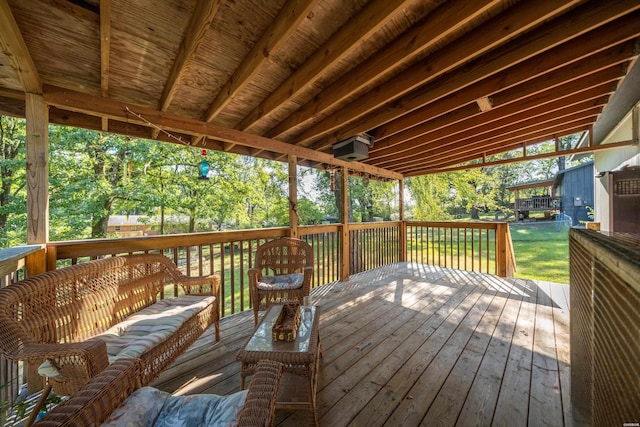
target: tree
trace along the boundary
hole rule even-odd
[[[446,209],[448,200],[450,197],[450,182],[446,174],[434,174],[424,176],[414,177],[407,180],[407,186],[415,203],[413,210],[413,219],[426,221],[433,220],[440,220],[449,219],[450,216]]]
[[[135,145],[131,140],[122,136],[63,126],[50,126],[50,209],[52,240],[74,238],[86,235],[85,227],[88,220],[90,228],[89,238],[106,237],[109,216],[118,208],[117,201],[123,207],[136,205],[140,200],[136,198],[137,189],[130,178],[133,168],[132,151]]]
[[[4,247],[26,242],[26,178],[25,173],[26,139],[26,129],[24,120],[0,115],[0,175],[2,179],[0,190],[0,244]]]

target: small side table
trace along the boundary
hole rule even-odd
[[[311,412],[314,424],[318,426],[316,398],[317,382],[317,374],[321,352],[319,329],[320,308],[316,306],[300,306],[301,318],[296,339],[290,342],[272,340],[272,328],[282,309],[283,305],[276,305],[269,308],[254,332],[245,345],[237,354],[236,358],[242,363],[241,373],[243,390],[246,376],[254,374],[258,361],[265,359],[280,362],[285,364],[283,380],[281,384],[276,407],[295,410],[306,409]],[[299,378],[287,378],[287,376],[301,377],[307,382],[308,400],[300,400]]]

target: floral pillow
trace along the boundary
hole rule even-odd
[[[304,280],[304,273],[291,273],[293,274],[274,276],[263,276],[257,284],[257,288],[263,290],[285,290],[298,289],[302,287]]]

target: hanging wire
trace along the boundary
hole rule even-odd
[[[165,134],[169,137],[187,146],[192,146],[190,141],[188,142],[184,141],[180,136],[176,136],[157,125],[153,123],[141,115],[132,111],[128,106],[125,106],[126,111],[144,122],[148,125]]]

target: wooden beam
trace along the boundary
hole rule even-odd
[[[492,96],[494,106],[500,106],[513,101],[580,78],[612,65],[624,63],[637,54],[637,47],[634,39],[620,43],[616,37],[609,37],[619,33],[604,31],[595,34],[591,37],[579,38],[551,51],[542,58],[533,58],[459,91],[442,98],[436,103],[432,103],[428,94],[424,97],[425,105],[410,113],[385,124],[373,132],[376,139],[376,149],[393,144],[385,139],[401,134],[397,138],[408,139],[416,134],[411,135],[406,129],[434,119],[450,112],[462,105],[473,102],[478,96]],[[624,75],[626,71],[622,68],[618,75]]]
[[[414,89],[433,79],[431,75],[443,75],[438,70],[425,73],[424,69],[439,70],[442,66],[448,71],[463,64],[456,53],[458,48],[465,53],[467,45],[478,45],[478,40],[469,40],[470,36],[483,42],[487,38],[481,33],[471,32],[456,42],[464,41],[465,46],[451,46],[438,56],[433,56],[395,76],[392,83],[376,88],[375,91],[353,101],[331,115],[297,135],[296,140],[303,145],[321,149],[352,135],[367,131],[411,112],[421,107],[483,80],[580,36],[589,31],[603,26],[605,23],[640,7],[638,1],[626,0],[616,4],[590,4],[575,9],[564,18],[555,20],[532,30],[522,37],[512,40],[501,47],[430,84]],[[636,25],[640,17],[639,13],[630,13],[621,18],[611,31],[617,34],[625,34],[615,44],[640,35],[640,28]],[[517,3],[514,8],[531,5],[537,8],[549,2]],[[530,29],[525,9],[514,18],[527,21],[524,26]],[[508,23],[490,21],[501,29]],[[496,43],[508,41],[512,37],[499,37]],[[492,92],[485,92],[473,97],[471,101]],[[481,26],[487,32],[492,29]],[[630,25],[632,29],[621,27]],[[596,32],[606,31],[601,28]],[[312,143],[321,140],[317,145]]]
[[[0,87],[0,97],[7,98],[15,100],[20,100],[24,101],[25,99],[25,93],[26,92],[17,90],[5,88]]]
[[[483,150],[488,152],[492,149],[498,149],[502,152],[509,151],[512,145],[535,138],[545,137],[552,138],[555,133],[562,132],[562,129],[579,127],[585,129],[596,120],[602,109],[601,107],[597,107],[584,111],[562,117],[556,117],[552,114],[544,121],[525,126],[514,125],[501,131],[486,134],[481,140],[471,140],[466,143],[462,142],[460,145],[439,147],[422,153],[419,159],[414,158],[395,163],[394,169],[402,171],[415,167],[419,167],[436,163],[439,164],[450,160],[457,164],[463,156],[482,155]]]
[[[298,208],[297,185],[297,157],[289,154],[288,159],[289,192],[289,216],[290,238],[298,238],[298,227],[299,219]]]
[[[42,84],[37,69],[20,31],[17,23],[14,18],[7,0],[0,0],[0,29],[0,46],[8,59],[11,67],[18,77],[22,85],[24,92],[38,94],[42,94]]]
[[[544,105],[536,109],[512,116],[507,120],[480,126],[466,132],[457,133],[428,141],[416,148],[393,155],[388,155],[371,163],[382,167],[386,164],[392,164],[396,167],[403,162],[417,162],[421,159],[427,158],[439,152],[446,152],[457,147],[467,147],[475,144],[480,145],[485,141],[491,140],[498,135],[507,137],[512,133],[518,133],[525,132],[529,129],[572,116],[588,114],[589,112],[598,111],[606,104],[607,98],[598,93],[596,99],[578,99],[572,105],[566,105],[561,102]]]
[[[307,147],[322,137],[339,129],[341,137],[335,140],[345,139],[341,127],[374,111],[380,109],[392,100],[403,100],[403,95],[409,97],[415,89],[471,61],[521,35],[543,22],[575,5],[576,1],[566,2],[559,0],[546,2],[519,2],[505,12],[488,21],[417,63],[398,74],[390,81],[369,91],[360,97],[350,102],[296,136],[296,140]],[[382,111],[390,110],[387,115],[396,111],[396,115],[367,128],[365,131],[372,129],[396,117],[398,108],[404,114],[409,112],[401,105],[394,108],[387,108]],[[504,60],[496,59],[501,66],[513,63],[514,54],[503,49]],[[456,73],[472,77],[472,69]],[[483,77],[487,74],[475,71]],[[468,85],[478,80],[471,79]],[[354,127],[348,126],[350,132]],[[335,139],[331,135],[330,140]],[[361,133],[357,132],[350,135]]]
[[[527,97],[518,102],[510,103],[496,108],[485,114],[476,113],[465,120],[456,120],[452,123],[448,123],[448,116],[442,116],[434,121],[434,130],[383,148],[379,150],[370,152],[368,162],[377,165],[382,164],[390,156],[401,158],[419,154],[423,149],[444,138],[457,136],[461,137],[475,133],[478,128],[485,128],[489,125],[500,126],[503,122],[511,123],[533,118],[550,111],[554,111],[571,106],[584,101],[593,100],[599,105],[607,104],[608,96],[611,92],[611,82],[605,82],[590,88],[582,89],[583,82],[565,85],[556,88],[552,88],[544,92]],[[429,122],[419,127],[423,129],[427,128]],[[462,107],[461,112],[465,113],[466,107]],[[452,116],[457,119],[457,115]]]
[[[528,158],[527,147],[536,144],[550,141],[557,135],[570,135],[575,133],[584,132],[588,127],[592,123],[593,119],[576,120],[571,123],[559,125],[555,127],[528,133],[520,138],[509,138],[509,141],[503,141],[501,137],[497,137],[492,141],[486,145],[473,148],[469,147],[463,150],[453,150],[447,153],[440,158],[433,158],[420,164],[416,164],[412,167],[399,167],[399,169],[405,171],[417,169],[434,168],[441,168],[461,164],[465,162],[476,160],[484,156],[486,158],[496,154],[521,149],[523,158]]]
[[[292,74],[262,102],[245,117],[237,128],[244,130],[250,130],[255,123],[261,119],[268,116],[289,99],[297,95],[302,91],[312,87],[324,73],[347,55],[360,47],[366,39],[383,27],[412,2],[408,0],[374,0],[361,10],[359,14],[351,19],[336,32],[331,37],[324,45],[319,48]]]
[[[611,80],[605,81],[597,86],[583,91],[564,90],[563,87],[551,89],[539,95],[535,95],[529,98],[525,98],[525,102],[512,103],[502,108],[497,108],[488,113],[475,115],[469,119],[406,141],[401,145],[396,145],[371,153],[368,162],[382,167],[386,163],[403,158],[407,158],[419,155],[432,148],[455,144],[462,144],[464,140],[479,139],[482,134],[490,133],[517,123],[537,122],[539,118],[552,113],[566,111],[577,111],[589,106],[605,105],[612,90]],[[576,85],[569,85],[570,89],[574,89]],[[603,81],[594,78],[594,82]],[[609,76],[610,80],[615,76]]]
[[[378,81],[380,77],[403,65],[409,63],[428,49],[434,48],[445,39],[458,32],[471,22],[503,2],[489,0],[475,1],[458,0],[448,1],[441,5],[420,22],[408,30],[385,47],[357,66],[357,72],[349,73],[339,79],[321,92],[311,101],[304,105],[293,114],[271,130],[265,135],[289,142],[285,132],[307,122]]]
[[[399,179],[403,176],[395,172],[358,162],[346,162],[335,158],[329,154],[251,134],[234,129],[226,128],[209,123],[147,108],[52,86],[44,85],[44,96],[46,102],[61,109],[99,116],[128,123],[141,124],[148,126],[152,124],[169,132],[174,132],[192,135],[204,135],[212,139],[253,148],[284,154],[341,167],[347,167],[352,170],[391,179]]]
[[[221,0],[199,0],[192,15],[182,42],[180,46],[170,74],[163,91],[160,101],[160,110],[166,112],[173,99],[182,75],[195,56],[197,50],[203,41],[210,26],[221,4]]]
[[[27,244],[38,244],[47,243],[49,239],[49,227],[48,160],[48,108],[42,96],[38,94],[26,93],[26,167],[27,189]]]
[[[262,36],[253,47],[233,74],[220,91],[207,110],[204,121],[211,122],[239,92],[245,88],[259,71],[269,56],[278,50],[309,14],[318,0],[288,0],[278,13]]]
[[[100,44],[101,66],[101,92],[103,97],[107,97],[109,93],[110,58],[111,25],[112,7],[112,0],[100,0]],[[108,125],[107,127],[104,131],[108,130]]]
[[[414,176],[451,172],[476,168],[507,164],[533,160],[537,160],[568,155],[603,151],[615,149],[633,145],[633,141],[631,140],[608,144],[602,144],[592,147],[588,147],[576,148],[564,151],[559,154],[554,152],[528,156],[527,158],[517,158],[505,159],[483,163],[472,164],[440,168],[426,168],[420,171],[416,170],[408,173],[406,176]]]

